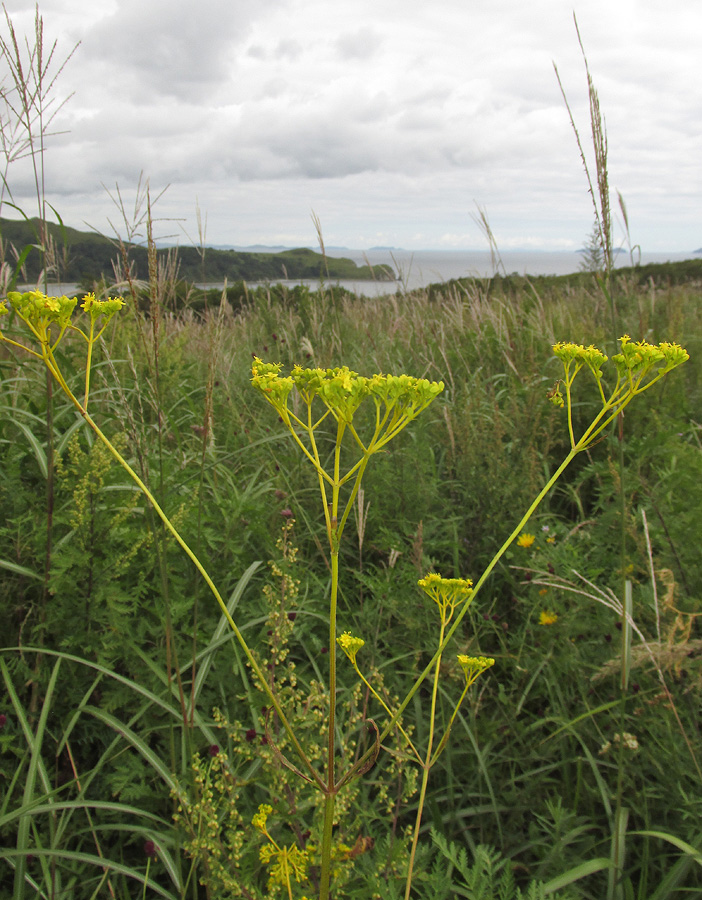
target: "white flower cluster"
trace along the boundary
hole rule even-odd
[[[613,741],[608,741],[603,744],[599,752],[600,757],[607,754],[612,747],[612,744],[619,746],[621,742],[626,750],[635,751],[639,749],[639,744],[636,736],[627,732],[623,732],[622,734],[616,733],[613,738]]]

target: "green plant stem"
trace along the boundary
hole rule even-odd
[[[359,678],[369,691],[390,717],[393,715],[387,704],[380,695],[366,678],[360,670],[357,664],[354,664],[354,668]],[[412,741],[400,723],[398,721],[397,726],[399,731],[404,738],[415,757],[420,765],[422,764],[420,756]],[[465,689],[458,704],[462,701],[466,693]],[[456,713],[455,713],[450,722],[452,723]]]
[[[571,449],[563,461],[539,493],[495,555],[476,583],[471,596],[473,601],[481,588],[507,549],[521,532],[526,523],[572,461],[582,448],[580,442],[576,447]],[[453,624],[446,634],[438,649],[381,733],[380,741],[385,739],[427,676],[436,664],[469,609],[471,605],[464,605]],[[367,751],[365,757],[369,756],[371,751]]]
[[[325,798],[324,819],[322,842],[322,863],[320,877],[320,881],[319,900],[328,900],[329,896],[331,869],[331,854],[332,834],[336,795],[336,788],[331,792],[326,794]]]
[[[432,694],[429,727],[429,734],[425,760],[422,766],[423,772],[412,844],[409,858],[405,894],[405,900],[409,900],[410,896],[414,864],[427,789],[429,776],[432,764],[432,754],[435,729],[436,709],[440,672],[441,652],[436,659]],[[438,645],[442,646],[444,642],[445,621],[443,615]]]
[[[327,900],[329,894],[331,867],[332,835],[336,795],[338,790],[335,780],[335,764],[336,678],[336,621],[339,569],[337,520],[339,491],[339,470],[340,438],[337,442],[335,457],[335,478],[332,491],[332,507],[329,537],[331,550],[331,581],[328,648],[329,664],[329,695],[326,784],[325,791],[324,820],[321,851],[322,861],[320,877],[320,900]],[[343,427],[340,422],[339,430],[343,435]]]
[[[242,634],[235,623],[219,591],[201,562],[175,528],[147,486],[110,441],[72,393],[61,375],[52,355],[50,361],[45,359],[47,366],[56,377],[63,390],[92,430],[104,444],[115,459],[129,475],[146,497],[168,532],[172,535],[203,577],[245,654],[262,690],[266,693],[271,704],[287,733],[295,749],[313,781],[321,790],[325,790],[324,784],[305,753],[266,678]]]
[[[83,407],[87,410],[88,406],[90,383],[91,366],[92,358],[92,353],[94,342],[93,331],[94,333],[94,322],[91,315],[90,331],[90,335],[88,339],[88,344],[86,364],[86,368],[85,387]]]

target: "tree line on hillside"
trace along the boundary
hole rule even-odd
[[[178,276],[187,282],[256,281],[326,278],[330,279],[395,281],[395,274],[390,266],[359,266],[351,259],[326,257],[308,248],[300,248],[273,253],[226,250],[207,248],[203,251],[194,247],[178,247]],[[86,283],[113,278],[113,261],[122,255],[119,242],[95,233],[85,232],[58,224],[45,222],[44,254],[52,269],[52,281]],[[26,282],[37,281],[44,265],[40,248],[40,219],[14,220],[0,218],[0,236],[5,260],[12,266],[24,255],[25,248],[29,248],[22,263],[20,280]],[[148,252],[146,247],[135,243],[124,243],[124,248],[132,265],[135,278],[148,279]],[[159,248],[156,252],[158,258],[165,261],[172,248]]]

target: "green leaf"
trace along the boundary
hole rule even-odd
[[[85,706],[84,711],[92,715],[112,728],[137,750],[173,792],[180,795],[180,788],[172,774],[164,763],[145,741],[123,722],[105,711],[89,706]]]
[[[28,426],[24,423],[16,419],[12,419],[13,424],[17,426],[26,436],[34,452],[35,457],[40,470],[44,478],[48,478],[48,466],[46,454],[43,448],[36,437]]]
[[[135,880],[151,889],[155,893],[167,900],[179,900],[176,896],[150,879],[147,881],[146,876],[139,871],[130,867],[102,856],[81,852],[57,849],[31,848],[22,853],[4,848],[0,848],[0,855],[15,865],[15,871],[19,870],[19,863],[15,864],[15,858],[23,862],[28,854],[34,857],[45,857],[87,863],[95,866],[100,869],[107,869]]]
[[[610,858],[595,858],[595,859],[584,862],[551,880],[544,885],[544,893],[551,894],[565,886],[581,879],[591,874],[608,869],[610,866]]]
[[[57,658],[46,691],[35,733],[28,729],[27,723],[23,722],[25,729],[25,735],[30,748],[30,760],[25,782],[22,805],[25,806],[33,799],[37,777],[45,778],[41,756],[41,752],[46,725],[54,691],[58,677],[61,661]],[[14,900],[20,900],[24,897],[26,856],[29,845],[30,818],[27,816],[20,819],[17,832],[17,851],[19,859],[15,872],[13,895]],[[9,673],[6,668],[4,660],[0,660],[0,664],[9,690]]]
[[[223,613],[205,651],[205,655],[196,675],[193,693],[196,702],[204,685],[212,663],[214,653],[219,641],[229,630],[229,624]],[[235,610],[247,585],[261,564],[257,561],[250,565],[240,578],[227,604],[228,610],[233,619]]]
[[[684,853],[692,857],[697,864],[702,866],[702,853],[690,844],[675,836],[664,832],[654,831],[635,831],[628,834],[641,836],[654,837],[666,841],[679,849]]]
[[[38,581],[42,582],[44,577],[27,568],[11,561],[0,559],[0,567],[13,572]]]

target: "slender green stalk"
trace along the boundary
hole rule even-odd
[[[521,532],[529,519],[572,461],[579,451],[579,449],[572,449],[539,493],[495,555],[474,586],[472,596],[474,598],[506,551]],[[419,676],[390,720],[386,725],[380,735],[380,741],[385,739],[400,717],[426,678],[430,673],[443,653],[467,612],[469,608],[466,604],[458,614],[452,626],[446,633],[439,647],[432,658]],[[367,751],[364,758],[368,758],[371,751]]]
[[[263,672],[257,662],[241,632],[234,621],[219,591],[201,562],[175,528],[147,486],[122,456],[72,394],[69,394],[71,399],[87,423],[112,454],[116,460],[127,472],[147,498],[166,528],[193,563],[206,582],[244,652],[250,665],[256,676],[260,686],[265,692],[303,763],[316,783],[322,786],[319,777],[297,739],[275,695],[272,691]]]
[[[339,565],[338,547],[331,552],[331,569],[332,573],[329,624],[329,696],[328,719],[327,760],[323,832],[321,852],[322,862],[320,878],[320,900],[327,900],[329,893],[331,865],[332,836],[336,797],[338,790],[335,779],[335,767],[334,762],[335,750],[336,704],[336,615],[338,584]]]
[[[415,859],[429,776],[432,763],[432,755],[435,729],[436,709],[439,681],[441,660],[441,654],[436,660],[432,692],[429,727],[429,733],[425,758],[422,768],[422,779],[413,836],[408,865],[405,893],[405,900],[409,900]],[[439,645],[443,645],[443,640],[445,627],[442,619],[439,641]]]
[[[37,353],[14,341],[10,342],[41,358],[50,374],[55,378],[66,395],[95,434],[103,443],[115,459],[129,475],[146,497],[165,527],[190,559],[207,584],[243,650],[261,688],[265,692],[313,782],[323,791],[325,786],[296,737],[288,720],[246,641],[233,619],[219,591],[201,562],[174,526],[148,487],[99,427],[70,389],[57,363],[53,351],[59,339],[51,344],[49,334],[50,322],[40,318],[36,327],[23,315],[24,320],[39,341],[41,353]],[[93,312],[101,308],[89,303],[85,308]],[[0,331],[0,339],[7,340]],[[89,381],[86,377],[86,385],[89,390]],[[66,330],[64,325],[60,335]]]

